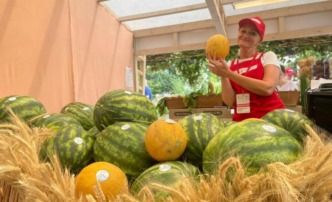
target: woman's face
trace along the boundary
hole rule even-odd
[[[239,29],[238,34],[238,45],[241,47],[248,48],[257,47],[260,43],[261,39],[259,34],[254,25],[250,24],[246,24]]]

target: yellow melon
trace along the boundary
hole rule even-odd
[[[110,163],[106,162],[96,162],[91,164],[90,164],[81,170],[79,174],[76,176],[75,183],[75,192],[77,197],[80,197],[82,195],[86,195],[90,194],[96,198],[95,190],[97,190],[99,184],[102,191],[104,195],[107,199],[111,199],[120,194],[124,193],[128,193],[128,181],[126,176],[124,172],[118,167]]]
[[[264,122],[268,122],[266,120],[259,118],[248,118],[242,121],[253,121]]]
[[[229,54],[230,48],[230,44],[228,39],[223,35],[219,34],[215,34],[208,39],[206,45],[206,51],[211,57],[215,57],[217,59],[221,58],[225,59],[228,54]]]
[[[163,161],[174,160],[180,157],[183,153],[186,147],[187,143],[187,136],[184,130],[179,123],[171,119],[158,119],[151,124],[148,128],[145,135],[145,145],[147,150],[151,157],[158,161]]]

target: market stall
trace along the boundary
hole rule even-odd
[[[220,94],[212,91],[207,95],[176,96],[164,97],[161,105],[169,110],[166,118],[159,113],[158,106],[144,95],[147,56],[191,50],[205,50],[207,41],[211,35],[219,34],[229,41],[228,46],[235,46],[239,19],[255,15],[261,16],[267,26],[265,38],[267,42],[324,35],[328,40],[332,32],[332,1],[316,0],[279,1],[266,5],[247,5],[248,1],[232,0],[169,0],[142,1],[100,0],[36,0],[32,2],[4,0],[0,3],[0,70],[0,179],[0,201],[18,202],[25,201],[85,201],[175,201],[260,201],[264,202],[313,201],[330,201],[332,197],[331,155],[332,151],[330,120],[331,100],[330,87],[307,90],[315,78],[329,78],[324,61],[302,65],[298,77],[301,81],[301,92],[287,92],[282,99],[286,107],[271,111],[260,118],[251,118],[233,122],[234,109],[227,107]],[[274,98],[279,98],[277,93],[273,92]]]

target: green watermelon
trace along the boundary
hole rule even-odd
[[[46,161],[49,160],[49,156],[52,155],[57,154],[59,158],[61,164],[64,168],[68,168],[72,173],[77,173],[83,168],[92,162],[93,162],[93,151],[94,139],[80,126],[71,125],[67,125],[57,130],[55,134],[47,138],[43,143],[40,151],[39,156],[42,161]]]
[[[56,131],[61,128],[66,126],[69,125],[79,126],[82,127],[81,123],[68,115],[60,113],[53,113],[51,114],[47,114],[41,117],[40,117],[32,122],[32,125],[36,127],[42,127],[51,129],[55,131]]]
[[[277,162],[281,162],[287,164],[296,161],[301,154],[301,146],[297,140],[287,131],[284,129],[266,121],[257,119],[252,119],[236,123],[229,126],[220,131],[208,144],[203,154],[203,171],[206,173],[211,173],[215,174],[218,170],[219,165],[232,156],[237,157],[239,156],[241,161],[245,166],[249,175],[253,174],[259,171],[261,168],[270,163]]]
[[[121,168],[126,174],[129,178],[137,176],[146,169],[157,162],[150,156],[145,147],[144,138],[145,140],[145,133],[147,129],[147,125],[141,123],[129,122],[118,122],[109,126],[102,131],[98,134],[94,146],[94,157],[96,161],[105,161],[113,164]]]
[[[224,127],[224,123],[216,116],[212,114],[206,113],[200,113],[196,114],[189,115],[179,120],[178,122],[185,131],[188,137],[188,140],[184,155],[185,160],[201,168],[203,153],[207,145],[212,138]]]
[[[230,121],[226,121],[224,122],[225,126],[226,127],[231,125],[237,122],[230,120]]]
[[[100,132],[99,129],[95,126],[93,127],[89,130],[88,129],[88,134],[95,139],[97,138],[97,134],[98,136]]]
[[[152,102],[146,97],[142,94],[130,91],[122,90],[114,90],[103,95],[97,102],[94,108],[94,120],[95,124],[100,131],[112,124],[123,121],[138,122],[150,124],[158,118],[156,109]]]
[[[51,157],[54,153],[54,140],[55,136],[56,135],[52,134],[45,139],[41,145],[41,147],[38,154],[39,155],[39,159],[43,162],[49,162],[50,160],[50,155]]]
[[[41,115],[46,113],[46,110],[43,104],[39,101],[34,98],[29,96],[25,96],[13,95],[14,96],[9,96],[1,98],[0,101],[0,123],[3,122],[10,122],[10,118],[11,116],[8,110],[9,108],[23,121],[29,124],[29,120],[33,118]]]
[[[160,185],[169,187],[175,189],[177,189],[180,184],[185,182],[183,181],[188,179],[189,184],[194,185],[199,182],[199,177],[200,173],[199,169],[195,166],[186,162],[180,161],[169,161],[156,164],[147,169],[136,178],[133,182],[131,188],[132,193],[137,195],[144,187],[148,187],[150,183],[156,183]],[[167,197],[170,195],[166,191],[154,189],[151,189],[154,195],[155,201],[167,201]]]
[[[304,124],[308,124],[309,126],[313,126],[313,124],[311,120],[305,115],[299,112],[294,111],[289,109],[277,109],[267,113],[264,117],[263,115],[262,119],[281,127],[288,131],[302,144],[303,144],[305,136],[307,135],[307,133],[304,127]]]
[[[89,130],[93,127],[94,127],[93,113],[94,107],[91,105],[86,104],[81,102],[73,102],[66,105],[62,108],[60,112],[69,116],[79,121],[85,130]]]

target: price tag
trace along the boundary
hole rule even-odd
[[[237,94],[236,96],[236,100],[237,106],[236,104],[237,113],[240,114],[250,113],[250,95],[247,93],[243,94]]]

